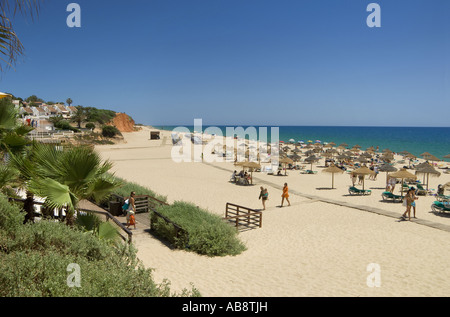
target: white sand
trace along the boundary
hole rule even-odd
[[[267,185],[270,197],[264,212],[262,228],[241,232],[238,237],[246,244],[248,250],[237,256],[216,257],[212,258],[180,250],[172,250],[148,233],[135,234],[134,242],[138,249],[138,255],[145,265],[154,269],[154,276],[157,283],[167,278],[171,283],[171,289],[175,291],[190,287],[190,282],[205,296],[267,297],[318,296],[448,296],[450,292],[450,232],[445,231],[406,221],[400,222],[396,219],[356,209],[326,203],[290,194],[291,207],[278,208],[281,201],[281,185],[287,182],[291,191],[325,197],[340,201],[375,207],[401,214],[405,208],[399,203],[382,202],[381,197],[386,177],[385,173],[380,173],[376,181],[366,179],[365,188],[373,190],[371,196],[348,196],[348,188],[351,182],[348,174],[335,175],[335,190],[317,189],[331,187],[331,174],[321,173],[323,160],[312,167],[319,172],[315,175],[306,175],[296,171],[288,171],[289,176],[281,177],[254,172],[254,186],[238,186],[228,182],[235,167],[232,163],[175,163],[171,158],[170,131],[162,131],[162,135],[168,137],[167,145],[162,145],[162,141],[149,140],[149,130],[145,127],[141,132],[124,133],[126,144],[97,146],[99,153],[114,163],[113,171],[119,176],[146,186],[167,197],[169,202],[180,200],[192,202],[223,217],[226,201],[256,209],[262,208],[261,203],[258,199],[260,186],[265,182],[276,184],[277,188]],[[434,200],[433,196],[419,197],[416,217],[434,222],[450,225],[450,217],[431,213],[430,205]],[[367,267],[371,262],[380,266],[381,287],[369,287],[366,282],[369,274]],[[450,181],[450,174],[441,174],[440,178],[430,176],[430,189]]]

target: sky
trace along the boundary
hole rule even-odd
[[[13,68],[2,72],[0,80],[0,90],[22,98],[35,95],[47,101],[64,101],[70,97],[75,105],[90,106],[127,113],[138,123],[149,125],[193,125],[194,119],[201,118],[204,125],[261,125],[265,126],[288,125],[351,126],[450,126],[450,1],[446,0],[276,0],[85,0],[75,1],[81,8],[81,28],[67,27],[67,6],[73,1],[45,0],[41,5],[39,15],[34,19],[18,15],[13,18],[14,27],[25,48],[25,53]],[[367,6],[373,2],[379,4],[381,27],[370,28],[367,24]]]

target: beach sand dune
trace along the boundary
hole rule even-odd
[[[331,175],[319,171],[323,168],[314,165],[317,175],[304,175],[296,171],[290,171],[287,177],[272,176],[265,173],[254,173],[254,186],[238,186],[229,182],[231,173],[235,168],[232,163],[175,163],[171,158],[171,144],[164,145],[161,141],[149,140],[149,130],[144,128],[141,132],[124,133],[126,144],[97,146],[100,154],[114,163],[113,169],[117,175],[150,188],[167,197],[170,203],[177,200],[189,201],[223,217],[227,201],[255,209],[262,208],[259,197],[259,186],[267,187],[270,197],[263,215],[263,228],[239,232],[239,238],[247,245],[247,250],[239,255],[212,258],[181,250],[173,250],[152,235],[145,232],[136,233],[134,239],[139,257],[147,267],[154,268],[155,281],[169,280],[173,290],[180,290],[193,284],[204,296],[226,297],[231,296],[241,297],[344,296],[448,296],[450,285],[450,269],[448,264],[450,259],[450,232],[433,228],[413,222],[401,222],[397,219],[337,204],[323,202],[320,197],[362,206],[370,206],[401,214],[405,208],[398,203],[381,202],[381,194],[385,179],[385,173],[380,173],[376,181],[366,180],[365,189],[372,189],[372,195],[360,197],[348,195],[348,187],[351,183],[349,174],[335,175],[335,190],[322,189],[331,186]],[[418,202],[418,218],[450,226],[450,218],[431,213],[429,207],[434,199],[430,197],[421,197]],[[281,188],[284,182],[289,183],[291,207],[279,208],[281,200]],[[372,264],[378,265],[381,286],[370,288],[374,272]],[[433,187],[450,180],[444,173],[439,179],[431,179]],[[318,199],[310,199],[304,195],[314,195]],[[170,131],[161,131],[166,135],[170,138]]]

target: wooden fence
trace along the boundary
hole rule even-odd
[[[176,247],[183,248],[188,246],[189,242],[189,233],[183,228],[179,225],[160,213],[153,208],[151,209],[150,226],[150,230],[156,233],[155,224],[157,218],[161,219],[168,225],[174,228],[175,234],[174,236],[161,236],[164,238],[168,239],[170,243],[171,243]],[[158,232],[157,235],[161,235]]]
[[[250,228],[248,229],[262,227],[262,212],[242,206],[230,203],[226,203],[226,208],[224,220],[228,221],[238,228],[243,227]]]
[[[163,205],[169,205],[165,202],[160,200],[149,195],[136,195],[135,197],[134,195],[135,201],[136,213],[144,213],[148,212],[152,209]],[[116,194],[112,194],[113,198],[118,202],[120,202],[121,206],[124,204],[125,199],[126,198]]]

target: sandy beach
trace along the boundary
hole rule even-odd
[[[191,202],[223,217],[227,201],[259,210],[263,206],[258,198],[260,185],[268,188],[269,198],[263,216],[263,228],[239,232],[239,238],[247,245],[247,250],[237,256],[216,257],[212,258],[181,250],[173,250],[149,233],[135,231],[134,240],[140,258],[146,267],[154,268],[155,281],[169,280],[174,291],[180,290],[193,284],[203,296],[225,297],[364,296],[448,296],[450,287],[450,232],[428,226],[425,221],[450,227],[450,216],[434,214],[430,208],[435,196],[419,196],[417,203],[417,220],[407,221],[347,206],[346,204],[379,208],[400,216],[406,208],[400,203],[382,201],[381,194],[385,189],[386,173],[380,172],[376,180],[365,179],[365,187],[373,192],[368,196],[351,196],[347,191],[352,182],[348,173],[334,175],[334,189],[331,189],[331,174],[323,173],[324,159],[313,165],[316,174],[302,174],[297,170],[288,170],[288,176],[276,176],[261,172],[253,173],[253,186],[239,186],[229,182],[232,172],[237,169],[232,163],[177,163],[172,160],[170,131],[161,131],[162,140],[149,140],[149,128],[144,127],[138,132],[123,133],[125,142],[119,144],[95,146],[102,158],[111,160],[114,165],[112,170],[118,176],[145,186],[167,197],[169,203],[179,200]],[[378,265],[381,284],[377,287],[370,287],[367,282],[371,264]],[[429,178],[429,187],[436,190],[438,185],[450,182],[450,174],[439,172],[442,176]],[[285,182],[289,184],[291,206],[280,208],[282,187]],[[336,200],[339,204],[325,202],[321,198]],[[397,185],[396,194],[400,193]]]

